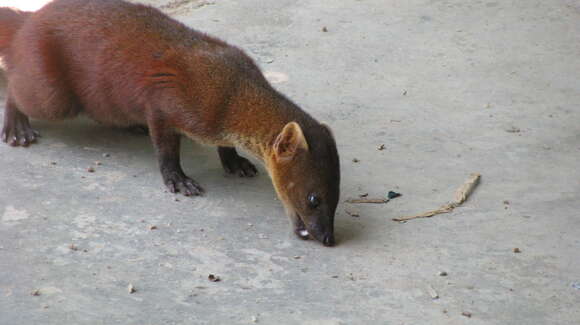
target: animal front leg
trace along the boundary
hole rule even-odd
[[[157,152],[160,169],[164,183],[171,193],[175,193],[179,192],[186,196],[198,196],[204,193],[203,188],[195,181],[184,174],[180,164],[180,140],[181,136],[169,128],[160,126],[152,127],[150,126],[152,140]]]
[[[13,146],[21,146],[25,147],[32,143],[34,143],[39,136],[39,133],[30,127],[29,118],[19,110],[9,94],[8,97],[5,108],[3,129],[0,136],[3,141]]]
[[[257,174],[257,170],[255,166],[247,159],[243,157],[239,156],[235,148],[227,147],[218,147],[218,153],[223,167],[225,171],[229,174],[237,174],[241,177],[252,177]]]

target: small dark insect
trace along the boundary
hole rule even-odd
[[[402,196],[402,195],[403,194],[399,193],[393,191],[389,191],[387,195],[388,199],[392,199]]]

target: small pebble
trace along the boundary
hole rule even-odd
[[[356,158],[352,158],[354,159],[352,160],[355,164],[356,163],[360,162],[360,160]]]
[[[131,294],[135,293],[136,291],[135,287],[130,283],[127,288],[128,289],[128,293]]]
[[[31,294],[33,296],[40,296],[40,292],[39,289],[36,289],[32,291]]]
[[[328,30],[326,26],[325,26],[322,28],[322,32],[328,32]]]
[[[520,249],[516,247],[516,248],[513,249],[513,252],[516,253],[521,253],[521,250]]]
[[[149,228],[149,230],[154,230],[158,229],[157,226],[153,225],[152,224]]]
[[[462,314],[460,315],[467,317],[467,318],[471,318],[472,316],[473,315],[469,312],[462,312]]]
[[[448,275],[448,273],[444,271],[440,271],[438,274],[439,276],[443,276],[443,277]]]
[[[383,144],[382,144],[378,146],[377,150],[381,151],[385,149],[385,145]]]
[[[102,157],[103,156],[105,158],[111,157],[110,156],[110,154],[108,153],[103,153]]]
[[[213,274],[209,274],[208,276],[208,280],[211,282],[217,282],[221,281],[220,277]]]
[[[87,172],[92,173],[96,172],[94,171],[96,170],[92,167],[88,167],[90,168],[87,168]]]

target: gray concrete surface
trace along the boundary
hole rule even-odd
[[[440,0],[248,1],[182,2],[183,7],[164,7],[189,25],[221,37],[247,50],[276,82],[277,87],[335,130],[343,168],[342,199],[365,193],[376,197],[394,189],[405,195],[385,205],[340,204],[336,223],[338,246],[331,248],[295,239],[266,174],[254,179],[225,178],[214,149],[188,143],[184,144],[184,167],[209,191],[204,198],[178,198],[164,191],[148,139],[80,120],[63,123],[32,122],[44,137],[30,149],[0,147],[0,324],[437,324],[580,324],[580,290],[572,286],[580,280],[580,110],[580,3],[573,0],[484,1]],[[484,180],[467,203],[451,213],[401,224],[390,220],[394,217],[423,212],[445,203],[470,172],[481,172]],[[220,276],[221,282],[208,282],[208,273]],[[430,298],[429,285],[439,293],[439,300]],[[346,209],[361,214],[358,219],[345,214]],[[133,284],[137,291],[129,295],[127,285]]]

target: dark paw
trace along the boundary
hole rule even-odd
[[[201,196],[204,192],[203,188],[194,180],[184,175],[177,173],[171,173],[164,176],[164,182],[167,187],[171,193],[175,193],[179,192],[186,196]]]
[[[223,167],[227,174],[236,174],[241,177],[253,177],[257,174],[257,170],[255,166],[247,159],[239,156],[236,157],[223,162]]]
[[[40,136],[38,132],[33,129],[28,125],[25,125],[25,123],[20,123],[19,121],[11,125],[5,126],[2,131],[0,136],[3,141],[8,144],[12,146],[21,146],[25,147],[35,142],[39,136]]]

